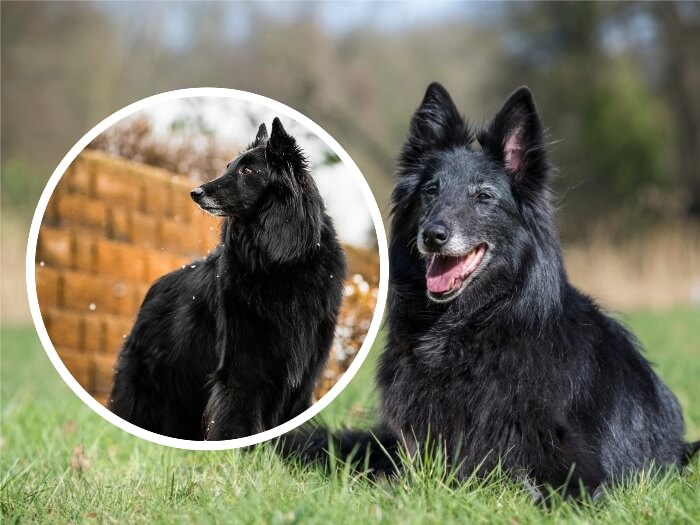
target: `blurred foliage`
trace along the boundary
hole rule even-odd
[[[700,145],[697,138],[700,125],[700,100],[692,94],[700,89],[700,4],[672,3],[663,5],[636,2],[610,3],[536,3],[508,5],[502,13],[509,45],[509,67],[501,69],[500,83],[506,91],[516,77],[533,88],[551,139],[554,160],[561,169],[561,176],[554,184],[561,196],[562,220],[561,228],[566,239],[588,236],[604,223],[614,236],[645,230],[651,223],[691,216],[700,217]],[[693,99],[680,108],[677,101]]]
[[[224,145],[201,125],[186,118],[178,118],[170,126],[171,137],[160,136],[154,132],[152,123],[146,117],[136,116],[121,121],[107,130],[90,143],[89,147],[128,159],[132,161],[159,167],[173,173],[185,175],[196,180],[207,180],[212,178],[212,174],[221,174],[228,163],[240,149],[240,146]]]
[[[583,147],[590,152],[594,172],[604,174],[609,173],[606,195],[615,201],[636,200],[645,187],[651,185],[663,186],[666,181],[667,154],[669,143],[669,130],[666,124],[664,110],[640,81],[634,70],[625,64],[620,64],[617,69],[606,71],[592,82],[583,101],[583,112],[586,116],[582,124]]]
[[[31,217],[47,178],[41,174],[36,167],[23,160],[11,159],[3,162],[1,176],[1,201],[2,209],[21,216]]]
[[[355,273],[345,281],[343,301],[328,362],[315,392],[315,396],[318,400],[330,390],[347,370],[355,358],[367,336],[375,310],[378,294],[378,278],[373,281],[366,275]],[[379,267],[379,261],[375,254],[368,251],[367,255],[373,259],[375,265],[370,274],[376,274]]]
[[[384,211],[393,182],[391,172],[411,115],[430,80],[442,81],[476,126],[493,114],[510,91],[525,83],[533,89],[551,138],[554,161],[562,168],[558,181],[564,238],[586,236],[601,223],[618,224],[622,232],[643,228],[647,221],[700,215],[700,4],[695,2],[657,3],[522,3],[452,4],[454,16],[384,31],[371,23],[375,13],[396,10],[396,5],[363,3],[367,21],[335,35],[320,22],[321,4],[288,4],[278,13],[268,5],[204,3],[2,3],[2,168],[9,178],[23,176],[9,167],[26,166],[26,177],[38,177],[43,184],[62,155],[96,122],[132,101],[166,90],[205,85],[235,88],[254,92],[282,101],[312,118],[337,138],[361,168]],[[173,40],[174,28],[186,36]]]

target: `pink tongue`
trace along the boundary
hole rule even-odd
[[[436,293],[443,293],[452,289],[460,283],[463,264],[466,258],[452,257],[434,257],[429,264],[426,277],[427,281],[427,286],[430,291]]]

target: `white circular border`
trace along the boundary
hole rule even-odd
[[[386,236],[379,208],[369,187],[356,164],[338,142],[317,124],[297,111],[277,101],[249,92],[223,88],[191,88],[166,92],[137,101],[111,115],[95,126],[76,143],[57,166],[43,191],[33,217],[28,239],[26,261],[26,280],[31,315],[40,339],[49,358],[64,381],[87,406],[111,423],[135,436],[159,444],[181,449],[196,450],[223,450],[254,445],[278,437],[304,423],[316,415],[334,400],[353,378],[366,358],[379,330],[387,298],[388,282],[388,254]],[[36,250],[39,231],[48,202],[61,177],[75,159],[91,141],[108,128],[129,115],[162,102],[190,97],[223,97],[256,103],[279,112],[285,116],[294,119],[321,138],[339,157],[352,172],[370,210],[377,237],[380,260],[380,281],[376,307],[367,335],[356,357],[337,383],[317,402],[298,416],[272,429],[247,437],[222,441],[196,441],[173,438],[148,431],[120,418],[100,403],[81,386],[64,365],[49,337],[40,312],[36,288],[35,267]]]

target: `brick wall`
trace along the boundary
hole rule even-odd
[[[203,213],[191,202],[189,191],[196,184],[162,170],[111,157],[93,150],[84,150],[63,176],[49,202],[39,235],[36,264],[37,291],[43,319],[50,337],[63,362],[82,386],[104,403],[111,388],[114,364],[124,337],[128,334],[142,300],[150,285],[156,278],[206,254],[218,243],[219,220]],[[348,249],[352,277],[348,280],[340,325],[353,319],[354,335],[348,329],[339,331],[329,364],[316,395],[321,395],[336,381],[354,355],[366,331],[358,332],[360,326],[368,325],[374,308],[378,265],[375,254]],[[353,272],[353,267],[360,269],[362,275]]]

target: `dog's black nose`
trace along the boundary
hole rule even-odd
[[[423,242],[425,246],[431,249],[435,249],[439,248],[445,244],[449,238],[450,232],[449,228],[442,222],[436,221],[425,226],[422,232]]]
[[[198,202],[204,194],[204,190],[200,187],[197,187],[191,191],[191,198],[196,202]]]

